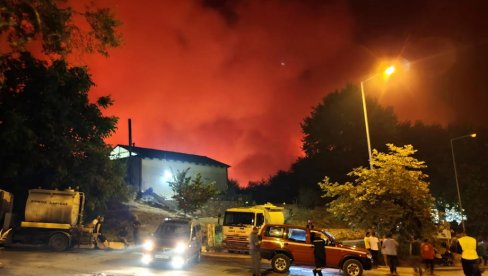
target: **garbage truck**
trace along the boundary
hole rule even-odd
[[[48,245],[53,251],[64,251],[76,245],[93,243],[92,228],[86,228],[82,225],[85,200],[84,193],[69,188],[65,190],[33,189],[29,190],[27,200],[25,204],[25,210],[24,219],[19,223],[14,222],[15,215],[12,213],[13,199],[13,195],[6,191],[0,189],[0,222],[3,222],[3,226],[0,232],[0,243],[4,245],[22,244],[39,245]]]
[[[260,228],[265,224],[284,224],[284,208],[276,206],[270,203],[267,203],[263,205],[257,205],[249,207],[242,207],[230,208],[225,211],[222,230],[223,232],[222,246],[230,252],[247,252],[249,249],[249,236],[254,226]]]

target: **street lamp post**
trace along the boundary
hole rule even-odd
[[[465,232],[466,232],[464,220],[464,213],[462,205],[461,195],[460,193],[459,182],[457,173],[457,169],[456,165],[455,158],[453,143],[456,139],[457,140],[470,137],[473,138],[477,137],[476,136],[476,132],[472,134],[466,135],[450,139],[451,150],[453,163],[455,178],[456,187],[457,189],[458,201],[461,213],[461,221],[464,233]]]
[[[367,114],[366,98],[365,96],[364,83],[376,77],[376,75],[374,75],[360,82],[360,86],[361,92],[363,111],[365,124],[366,135],[368,150],[369,163],[370,169],[373,169],[372,162],[372,154],[371,143],[370,139],[369,126]],[[389,66],[384,72],[385,75],[390,75],[394,73],[395,71],[395,67],[393,66]]]

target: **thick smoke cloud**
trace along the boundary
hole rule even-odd
[[[402,34],[389,33],[371,32],[371,37],[364,37],[364,32],[377,27],[363,24],[371,15],[366,12],[374,7],[357,7],[345,1],[158,1],[107,0],[99,4],[111,7],[122,22],[123,46],[111,52],[110,58],[85,57],[97,86],[92,93],[93,97],[110,94],[116,103],[106,114],[120,117],[117,133],[107,141],[112,144],[127,144],[127,118],[133,120],[133,140],[138,146],[205,155],[231,165],[230,177],[238,180],[241,185],[246,185],[248,181],[266,178],[279,169],[286,169],[301,153],[301,137],[300,122],[327,93],[343,87],[348,83],[356,83],[368,73],[379,58],[412,55],[411,71],[421,69],[384,91],[372,84],[368,89],[385,104],[392,105],[401,119],[446,123],[449,119],[457,119],[450,110],[448,100],[439,100],[441,93],[427,93],[426,91],[441,91],[433,83],[442,80],[461,58],[459,46],[449,38],[436,37],[435,32],[410,38],[407,27]],[[430,72],[429,79],[419,73],[423,70]],[[400,27],[410,22],[400,21]]]

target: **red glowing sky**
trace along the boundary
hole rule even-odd
[[[91,97],[110,94],[116,102],[105,114],[120,117],[117,133],[106,141],[111,144],[128,144],[127,118],[132,118],[133,140],[137,146],[204,155],[231,165],[229,176],[245,186],[249,180],[260,180],[288,167],[301,153],[301,136],[300,122],[327,93],[342,88],[348,83],[356,83],[369,74],[380,60],[401,57],[410,60],[410,71],[380,93],[378,86],[371,82],[366,89],[384,105],[392,105],[400,120],[422,120],[429,123],[445,123],[456,120],[483,123],[488,105],[486,74],[488,70],[486,7],[480,1],[467,4],[461,1],[309,1],[253,0],[229,1],[207,0],[161,1],[105,0],[99,5],[111,7],[123,24],[120,29],[124,41],[121,47],[112,51],[108,59],[97,56],[84,57],[96,84]]]

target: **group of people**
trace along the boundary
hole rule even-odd
[[[475,239],[462,232],[457,235],[457,239],[453,242],[452,251],[461,255],[461,262],[464,274],[467,276],[481,276],[480,264],[484,263],[485,267],[488,257],[487,248],[484,241],[477,243]],[[398,275],[397,271],[398,261],[398,242],[394,239],[393,239],[391,234],[387,234],[385,238],[380,240],[376,236],[374,232],[366,232],[364,239],[365,246],[368,251],[370,251],[376,267],[378,265],[380,252],[385,256],[385,264],[389,266],[391,275]],[[420,245],[420,255],[426,270],[432,275],[434,274],[434,261],[436,257],[436,251],[433,243],[428,239],[424,239]],[[418,268],[419,275],[422,273],[422,269]]]
[[[398,257],[398,242],[393,238],[391,233],[389,233],[381,240],[377,237],[375,232],[366,232],[364,239],[365,248],[371,253],[373,260],[373,267],[377,267],[380,262],[380,258],[381,252],[384,257],[384,262],[389,266],[391,275],[397,275]]]

